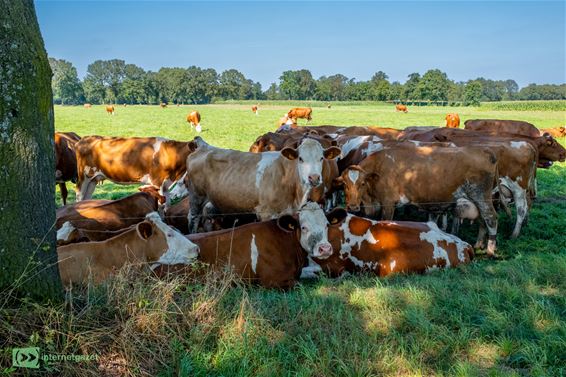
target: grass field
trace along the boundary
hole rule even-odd
[[[367,276],[350,277],[335,281],[327,279],[303,283],[287,293],[243,286],[211,277],[207,283],[188,283],[184,280],[156,281],[146,277],[125,280],[121,276],[103,287],[75,297],[74,308],[45,308],[32,305],[2,322],[0,333],[12,346],[33,344],[58,353],[98,353],[104,365],[97,371],[98,364],[52,364],[54,374],[72,375],[76,373],[96,375],[102,371],[126,372],[133,375],[312,376],[420,375],[497,376],[558,376],[566,374],[566,165],[558,163],[550,169],[538,172],[539,198],[534,204],[528,224],[517,240],[506,240],[511,228],[509,218],[501,217],[499,248],[505,260],[495,261],[478,258],[470,265],[420,276],[395,276],[383,279]],[[196,109],[202,114],[203,138],[214,145],[246,150],[258,135],[275,128],[274,123],[291,105],[260,106],[260,116],[252,115],[249,105],[221,104],[217,105],[161,108],[140,106],[118,107],[115,116],[107,116],[102,107],[55,107],[56,130],[75,131],[81,135],[160,136],[189,141],[196,135],[187,125],[185,118],[189,110]],[[376,125],[400,128],[413,125],[442,125],[445,113],[456,110],[463,120],[470,118],[497,118],[526,120],[540,127],[555,127],[566,123],[565,111],[496,111],[483,108],[410,108],[409,114],[395,113],[391,105],[365,104],[314,108],[312,124],[357,125]],[[106,183],[95,191],[96,198],[117,198],[136,190],[134,186],[118,186]]]

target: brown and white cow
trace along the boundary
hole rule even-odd
[[[195,260],[198,255],[198,247],[178,232],[164,223],[155,211],[146,216],[145,220],[123,233],[105,241],[76,243],[57,248],[59,273],[63,284],[68,288],[75,284],[84,284],[91,280],[95,283],[100,283],[113,274],[115,270],[120,268],[127,264],[154,264],[167,265],[188,264]]]
[[[168,186],[173,182],[179,180],[186,170],[186,159],[190,152],[188,142],[181,142],[157,137],[139,138],[129,138],[90,136],[81,139],[76,145],[78,176],[76,189],[78,201],[88,199],[92,196],[97,182],[107,179],[120,184],[142,183],[160,188],[162,193],[166,192],[163,188]]]
[[[195,127],[196,131],[200,133],[202,130],[202,128],[200,124],[201,118],[201,114],[197,111],[193,111],[186,117],[187,121],[191,126],[192,127],[190,128]]]
[[[562,138],[566,137],[566,129],[565,125],[560,127],[543,129],[540,130],[540,136],[545,136],[543,135],[548,134],[551,136],[555,138]]]
[[[255,113],[255,115],[258,115],[258,105],[253,105],[252,108],[251,107],[253,113]]]
[[[535,138],[540,136],[539,130],[532,124],[524,121],[510,120],[484,119],[476,119],[474,120],[466,120],[464,123],[467,130],[479,131],[493,135],[503,134],[501,133],[521,135]]]
[[[89,103],[86,103],[82,106],[85,108],[90,108],[93,106]]]
[[[312,108],[308,107],[306,108],[293,108],[288,111],[287,116],[292,119],[296,119],[295,120],[300,118],[305,119],[308,121],[312,120],[311,113],[312,115]]]
[[[408,111],[408,109],[406,105],[401,104],[397,104],[395,107],[396,112],[402,112],[407,113]]]
[[[322,210],[317,204],[309,202],[299,210],[295,216],[285,215],[275,220],[253,223],[226,230],[190,235],[186,237],[199,246],[199,260],[217,269],[224,269],[229,266],[237,275],[245,280],[258,283],[265,287],[285,289],[292,287],[300,276],[305,277],[313,277],[318,270],[306,266],[308,260],[316,256],[322,260],[331,255],[333,251],[328,239],[328,221]]]
[[[77,182],[77,164],[75,150],[75,145],[81,139],[75,132],[55,132],[54,138],[55,148],[55,155],[56,167],[55,176],[56,182],[59,186],[63,204],[66,205],[68,193],[65,181]]]
[[[328,236],[334,251],[330,257],[323,260],[315,259],[314,262],[318,264],[323,271],[333,277],[338,277],[345,272],[353,273],[365,271],[370,272],[382,277],[395,273],[423,273],[440,268],[454,267],[460,264],[469,263],[473,256],[472,246],[457,237],[441,231],[434,222],[425,223],[402,221],[397,222],[387,221],[374,221],[369,219],[348,214],[343,220],[335,220],[332,216],[336,211],[327,215],[331,223],[328,230]]]
[[[162,102],[161,104],[160,102],[160,107],[163,109],[168,107],[168,104],[164,102]]]
[[[185,183],[188,188],[191,206],[189,214],[189,228],[192,233],[196,232],[198,225],[198,219],[201,215],[205,204],[209,202],[222,213],[254,212],[263,221],[285,214],[292,213],[305,204],[312,188],[320,185],[322,181],[322,169],[324,159],[333,159],[339,155],[340,149],[336,147],[331,147],[324,150],[318,141],[306,138],[297,148],[285,148],[279,152],[252,153],[218,148],[209,145],[197,136],[194,141],[197,148],[187,159],[187,172]]]
[[[108,115],[114,115],[115,109],[113,105],[107,105],[105,108]]]
[[[488,254],[494,254],[496,246],[497,222],[497,214],[493,205],[492,190],[497,184],[498,180],[496,155],[488,149],[481,147],[469,147],[419,146],[412,143],[405,144],[375,152],[367,157],[360,164],[348,167],[336,181],[344,186],[347,207],[353,211],[358,211],[363,207],[365,213],[370,216],[380,209],[384,220],[392,220],[395,208],[407,204],[412,204],[429,212],[443,213],[455,207],[457,200],[462,198],[472,202],[478,208],[482,221],[476,247],[483,247],[486,225],[489,233]]]
[[[449,128],[459,128],[460,124],[460,118],[458,114],[456,113],[450,113],[446,115],[445,120],[445,126]]]
[[[57,234],[62,234],[66,235],[62,238],[57,239],[57,246],[62,246],[74,243],[98,241],[103,241],[123,233],[131,229],[135,225],[117,230],[112,231],[106,230],[94,230],[78,228],[74,227],[71,222],[65,222]]]

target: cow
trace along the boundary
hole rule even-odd
[[[252,108],[251,107],[253,114],[254,112],[257,117],[258,113],[258,105],[253,105]]]
[[[144,188],[142,192],[136,193],[117,200],[87,200],[75,203],[67,206],[61,207],[56,210],[56,218],[57,240],[63,242],[68,241],[69,234],[74,228],[92,231],[116,231],[138,223],[149,213],[158,210],[159,204],[163,203],[164,199],[155,189],[149,188]],[[65,223],[69,223],[64,229]]]
[[[192,127],[190,128],[195,127],[196,131],[199,133],[203,130],[200,124],[201,116],[199,112],[197,111],[193,111],[186,117],[187,121],[191,126]]]
[[[543,135],[547,134],[555,138],[562,138],[566,137],[566,129],[565,125],[560,127],[543,129],[540,130],[540,136],[545,136]]]
[[[296,147],[298,143],[306,137],[314,139],[321,143],[324,149],[325,148],[338,145],[334,139],[320,136],[316,133],[312,132],[288,132],[284,133],[280,132],[269,132],[258,137],[254,143],[250,146],[249,151],[255,153],[271,151],[279,151],[286,147]]]
[[[76,145],[78,176],[76,188],[78,201],[91,198],[97,182],[108,179],[114,182],[123,184],[140,183],[160,188],[162,194],[166,192],[164,188],[180,178],[186,170],[186,159],[190,152],[188,143],[156,137],[140,138],[129,138],[89,136],[81,139]]]
[[[549,168],[556,161],[564,162],[566,158],[566,149],[555,140],[552,136],[548,135],[533,137],[515,134],[502,133],[497,135],[492,135],[482,132],[463,129],[436,128],[426,129],[422,126],[423,130],[419,130],[415,128],[404,130],[401,140],[415,140],[429,142],[441,141],[442,142],[454,142],[458,140],[464,141],[469,140],[492,142],[496,142],[500,141],[507,142],[527,142],[533,146],[538,152],[538,158],[537,167],[542,168]]]
[[[277,132],[285,131],[289,131],[297,128],[297,122],[295,118],[291,118],[286,114],[278,120],[277,125],[278,127],[276,131]]]
[[[524,121],[510,120],[484,119],[469,120],[464,121],[465,127],[468,130],[479,131],[493,135],[506,134],[513,134],[526,136],[534,138],[541,136],[539,130],[532,124]]]
[[[396,112],[402,112],[407,113],[408,111],[408,109],[406,105],[400,104],[396,104],[395,108]]]
[[[77,179],[77,163],[75,149],[76,143],[80,140],[80,136],[73,132],[55,132],[54,138],[55,150],[55,160],[56,164],[55,179],[60,189],[63,205],[67,204],[68,191],[66,186],[66,182],[69,181],[76,183]]]
[[[161,104],[160,102],[160,107],[163,109],[167,108],[168,104],[164,102],[162,102]]]
[[[101,283],[113,274],[116,269],[120,269],[127,264],[145,264],[162,265],[189,264],[198,257],[198,247],[178,232],[164,223],[155,211],[147,215],[144,220],[125,232],[104,241],[76,243],[57,248],[59,273],[63,284],[66,288],[70,288],[74,284],[86,284],[91,280],[96,284]]]
[[[305,119],[306,119],[308,123],[312,118],[311,116],[312,112],[312,108],[308,107],[306,108],[293,108],[288,111],[287,116],[292,119],[296,119],[295,120],[300,118]]]
[[[58,235],[65,235],[62,237],[57,239],[57,246],[62,246],[74,243],[84,242],[101,241],[114,237],[131,229],[134,225],[124,228],[112,231],[106,230],[95,230],[79,228],[75,227],[70,221],[66,221],[58,231]]]
[[[457,237],[441,231],[434,222],[425,223],[404,221],[376,221],[349,214],[342,220],[338,220],[329,215],[330,225],[328,229],[328,238],[333,248],[333,254],[325,260],[313,259],[323,271],[332,277],[339,277],[344,273],[369,272],[381,277],[396,273],[423,273],[442,268],[454,267],[460,264],[470,263],[474,254],[471,246]]]
[[[83,107],[88,109],[92,107],[93,106],[89,103],[85,103],[83,106]]]
[[[460,124],[460,118],[458,114],[456,113],[450,113],[446,115],[445,120],[445,126],[449,128],[459,128]]]
[[[306,264],[315,257],[323,260],[333,253],[332,247],[328,241],[327,232],[329,223],[322,210],[317,204],[308,201],[294,216],[284,215],[275,220],[258,222],[219,231],[188,235],[187,239],[199,246],[199,261],[209,265],[213,268],[223,270],[228,267],[238,276],[246,281],[258,283],[264,287],[269,288],[287,289],[292,287],[300,277],[313,277],[318,270]]]
[[[209,145],[199,136],[193,142],[197,149],[187,157],[187,174],[184,182],[188,189],[191,206],[188,217],[189,221],[189,230],[193,233],[197,231],[199,217],[202,213],[204,205],[209,202],[222,213],[254,212],[261,220],[267,220],[283,214],[292,213],[305,204],[311,189],[322,184],[322,175],[323,159],[335,159],[340,153],[340,149],[334,146],[324,150],[318,141],[306,138],[297,148],[285,148],[278,152],[251,153],[217,148]]]
[[[493,205],[492,190],[498,183],[497,160],[495,154],[485,147],[469,147],[419,146],[412,143],[404,143],[393,148],[386,149],[372,153],[357,165],[350,166],[336,180],[336,184],[344,186],[347,207],[352,211],[359,211],[362,206],[366,215],[374,215],[380,208],[383,220],[392,220],[395,208],[400,205],[412,204],[429,212],[443,213],[455,207],[457,199],[462,198],[473,203],[478,209],[482,220],[476,244],[476,248],[483,248],[486,226],[489,234],[489,240],[487,250],[488,254],[494,256],[496,247],[497,213]],[[430,184],[441,180],[443,184]]]
[[[108,115],[114,115],[115,109],[113,105],[107,105],[105,108]]]

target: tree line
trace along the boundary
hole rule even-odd
[[[247,78],[244,74],[233,68],[219,73],[211,68],[205,69],[194,66],[186,68],[160,68],[157,72],[149,71],[120,59],[98,60],[88,66],[86,75],[81,82],[76,69],[70,62],[60,59],[48,58],[53,74],[52,85],[54,102],[59,104],[102,103],[151,104],[167,103],[176,104],[204,104],[222,100],[309,100],[332,101],[344,100],[409,101],[440,101],[452,104],[477,105],[482,101],[523,100],[557,100],[566,99],[566,84],[531,84],[520,89],[515,80],[494,80],[479,78],[462,82],[456,82],[448,78],[447,74],[438,69],[430,69],[422,75],[418,73],[409,74],[405,83],[390,81],[386,73],[378,70],[369,81],[358,81],[340,74],[315,79],[309,70],[290,70],[282,73],[278,83],[272,83],[267,90],[263,91],[260,83]]]

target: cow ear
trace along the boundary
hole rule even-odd
[[[561,132],[565,132],[566,131],[566,127],[562,126],[559,128]]]
[[[282,149],[280,153],[286,158],[290,160],[294,160],[297,159],[298,155],[298,154],[297,150],[292,148],[287,147],[283,149]]]
[[[344,185],[344,181],[343,177],[339,176],[333,180],[333,187],[336,188],[342,188]]]
[[[194,152],[198,147],[195,141],[194,140],[189,142],[188,143],[188,147],[190,152]]]
[[[335,146],[332,146],[332,147],[325,149],[323,155],[325,159],[329,159],[329,160],[333,159],[337,157],[341,154],[341,149]]]
[[[448,140],[448,138],[444,135],[440,135],[438,134],[434,136],[434,140],[438,141],[439,142],[447,142]]]
[[[550,137],[551,136],[550,133],[546,132],[542,135],[542,136],[546,138]]]
[[[379,178],[379,175],[376,173],[370,173],[366,175],[366,180],[371,187],[374,184],[376,184]]]
[[[336,208],[326,215],[326,216],[330,224],[333,225],[341,223],[347,216],[348,214],[346,210],[342,208]]]
[[[136,230],[140,238],[147,240],[153,233],[153,228],[151,224],[147,221],[144,221],[136,225]]]
[[[333,146],[338,146],[338,142],[334,139],[332,139],[331,144]]]
[[[282,229],[286,231],[295,231],[299,226],[298,220],[294,217],[290,215],[283,215],[277,219],[277,225]]]

